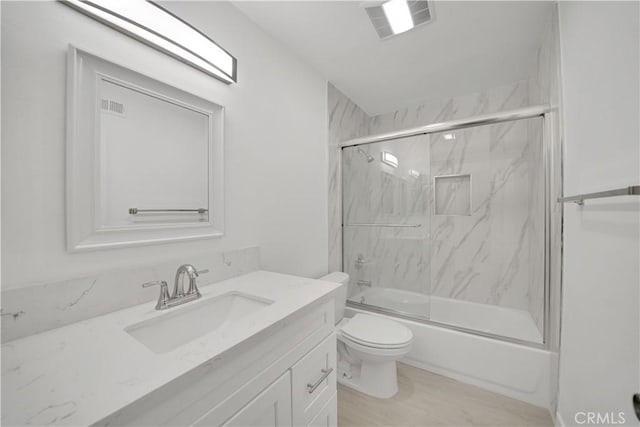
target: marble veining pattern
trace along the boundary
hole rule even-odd
[[[328,247],[329,271],[337,271],[342,269],[341,206],[341,194],[340,143],[344,141],[369,134],[369,117],[366,113],[329,83],[328,88],[328,206],[328,228],[329,232]]]
[[[351,294],[363,291],[357,283],[361,280],[371,282],[372,286],[387,286],[391,283],[398,288],[426,294],[430,292],[429,265],[430,261],[428,240],[430,225],[429,203],[430,181],[427,136],[417,136],[397,141],[383,142],[369,145],[364,148],[348,147],[343,150],[343,164],[345,180],[343,184],[344,200],[343,214],[345,257],[344,270],[351,275]],[[391,166],[380,161],[383,152],[392,153],[398,160],[398,168]],[[384,227],[393,224],[415,225],[415,227]],[[365,226],[357,224],[380,224],[380,226]]]
[[[519,309],[528,311],[541,332],[544,309],[544,237],[542,155],[542,126],[540,118],[457,131],[455,140],[445,140],[442,133],[423,136],[422,142],[406,151],[402,140],[367,145],[343,150],[343,220],[345,224],[352,222],[422,222],[426,227],[419,229],[395,229],[372,227],[344,227],[344,270],[352,275],[350,294],[359,293],[358,281],[371,282],[372,286],[390,287],[427,294]],[[530,96],[531,82],[521,81],[482,92],[424,104],[369,118],[369,135],[506,110],[521,108],[543,102]],[[471,173],[471,216],[434,215],[433,176]],[[380,166],[379,153],[386,150],[401,158],[402,166],[396,171]],[[419,176],[420,187],[411,188],[408,171]],[[453,194],[443,198],[445,204],[455,203]],[[408,159],[416,159],[418,164],[408,166]],[[375,158],[372,163],[367,162],[367,155]],[[402,180],[395,175],[407,174]],[[330,193],[329,200],[337,195]]]
[[[418,106],[371,117],[370,134],[375,134],[405,129],[413,127],[437,123],[484,114],[518,108],[529,105],[528,98],[528,81],[520,81],[515,83],[492,88],[482,92],[454,97],[437,101],[428,101]]]
[[[157,287],[142,289],[142,283],[158,280],[166,280],[172,288],[176,270],[179,265],[190,262],[199,269],[210,269],[209,273],[203,275],[198,279],[201,286],[227,279],[259,269],[259,251],[257,247],[230,251],[205,253],[185,259],[178,259],[160,264],[124,270],[117,270],[94,276],[41,284],[2,291],[2,343],[19,338],[49,330],[156,299],[159,291]]]
[[[432,134],[431,154],[432,158],[432,174],[439,175],[470,173],[472,177],[472,216],[435,215],[432,222],[432,295],[528,310],[528,242],[530,238],[530,223],[528,205],[529,195],[527,189],[529,180],[527,158],[531,147],[528,142],[526,121],[473,128],[456,132],[454,141],[445,140],[442,134]]]
[[[235,321],[224,330],[214,331],[165,353],[154,353],[127,334],[125,328],[141,321],[167,315],[154,309],[151,301],[129,308],[2,344],[2,425],[112,425],[128,405],[150,395],[165,403],[177,390],[165,386],[189,374],[198,378],[211,372],[218,372],[219,377],[225,375],[222,364],[228,363],[247,349],[239,345],[253,345],[264,330],[268,336],[284,325],[292,314],[328,300],[338,284],[263,271],[256,271],[202,288],[202,302],[234,290],[274,301],[271,305],[254,314]],[[157,390],[161,395],[153,395]]]

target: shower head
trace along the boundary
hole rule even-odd
[[[369,154],[362,149],[362,148],[359,147],[355,150],[358,152],[362,154],[366,157],[367,162],[370,163],[374,161],[375,160],[374,157]]]

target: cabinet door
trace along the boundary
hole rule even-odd
[[[337,427],[337,393],[334,393],[333,396],[320,411],[313,420],[309,423],[308,427]]]
[[[291,377],[288,371],[243,407],[234,415],[228,420],[221,425],[226,426],[233,426],[244,427],[253,426],[292,427],[291,408]],[[215,413],[210,417],[205,416],[195,424],[201,426],[212,426],[218,424],[214,421]]]
[[[325,405],[336,392],[336,352],[337,348],[335,332],[313,349],[292,367],[292,387],[293,419],[295,425],[306,426]]]

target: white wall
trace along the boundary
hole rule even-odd
[[[167,3],[168,8],[208,34],[238,59],[238,83],[228,86],[102,25],[57,2],[2,2],[2,177],[2,289],[21,287],[36,282],[53,281],[147,263],[154,263],[204,251],[260,245],[262,252],[262,264],[265,269],[308,276],[322,275],[327,269],[327,250],[326,81],[270,38],[228,2],[199,2]],[[68,42],[98,54],[226,107],[225,169],[226,179],[226,236],[220,239],[74,254],[65,253],[64,205],[65,189],[65,56]]]
[[[638,425],[631,404],[632,394],[640,392],[639,310],[640,203],[635,196],[587,201],[582,208],[568,203],[564,210],[564,247],[563,302],[558,413],[565,424],[572,425],[583,420],[582,415],[575,419],[576,413],[589,411],[605,413],[624,411],[627,425]],[[639,79],[639,4],[635,2],[559,2],[565,137],[564,194],[569,195],[640,184]]]

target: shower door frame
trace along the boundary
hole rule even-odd
[[[552,190],[556,187],[560,196],[562,196],[562,182],[552,182],[554,175],[551,169],[551,164],[558,164],[560,168],[560,177],[562,177],[562,151],[559,150],[560,159],[552,159],[555,154],[553,146],[560,142],[555,140],[551,125],[555,111],[548,105],[536,105],[524,108],[499,112],[433,124],[358,138],[346,141],[340,144],[339,164],[341,216],[341,265],[344,261],[344,221],[342,208],[344,207],[342,173],[342,150],[346,148],[400,139],[413,136],[434,134],[438,132],[449,131],[540,117],[543,119],[542,130],[542,150],[544,183],[543,187],[544,207],[544,295],[542,343],[534,342],[476,330],[431,320],[430,318],[400,311],[347,300],[347,306],[354,308],[393,316],[430,325],[536,348],[549,349],[550,324],[551,266],[551,223],[552,219],[551,208],[552,199],[555,200]],[[562,224],[563,219],[561,212],[559,220]],[[560,258],[562,251],[562,240],[560,246]],[[561,283],[556,284],[561,287]]]

